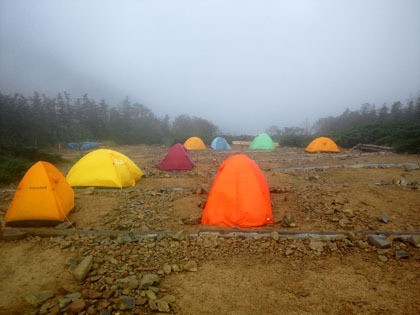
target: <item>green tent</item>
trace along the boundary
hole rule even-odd
[[[260,133],[257,137],[256,136],[249,147],[249,149],[258,150],[274,150],[275,148],[275,146],[271,138],[268,134],[264,133]]]

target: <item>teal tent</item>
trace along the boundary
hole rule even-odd
[[[271,138],[268,134],[264,133],[260,133],[257,137],[256,136],[249,147],[249,149],[258,150],[274,150],[275,148],[275,146]]]

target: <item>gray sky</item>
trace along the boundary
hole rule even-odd
[[[116,1],[0,0],[0,91],[4,93],[17,92],[31,94],[34,90],[53,95],[66,90],[75,98],[85,93],[96,99],[103,97],[111,104],[119,103],[126,96],[147,106],[160,116],[167,113],[172,117],[184,113],[208,119],[226,132],[243,133],[258,133],[275,124],[280,127],[301,125],[306,118],[312,123],[320,117],[339,114],[347,107],[355,109],[367,101],[378,105],[406,99],[420,91],[420,0],[158,0]]]

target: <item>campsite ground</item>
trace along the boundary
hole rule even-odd
[[[11,242],[0,241],[0,314],[25,313],[35,310],[22,298],[26,291],[55,290],[57,295],[51,304],[44,306],[46,314],[58,311],[56,302],[67,293],[89,288],[102,293],[98,298],[90,299],[85,290],[86,310],[92,314],[106,308],[113,310],[118,309],[119,294],[137,297],[137,313],[150,313],[150,306],[139,305],[145,301],[140,299],[146,292],[138,289],[125,291],[115,285],[117,280],[132,275],[159,272],[165,263],[182,267],[193,260],[199,264],[197,272],[172,272],[168,275],[162,274],[158,297],[174,295],[176,300],[171,306],[171,311],[178,314],[300,314],[305,313],[350,314],[369,313],[418,314],[420,310],[419,292],[420,282],[420,250],[396,239],[389,249],[378,249],[368,244],[364,238],[358,235],[334,241],[323,241],[320,248],[312,244],[313,240],[285,239],[275,240],[270,237],[225,239],[221,237],[203,236],[176,241],[169,237],[120,244],[107,237],[79,237],[75,236],[44,238],[33,237]],[[122,146],[113,148],[127,155],[144,171],[145,175],[132,189],[98,189],[91,191],[76,189],[76,209],[68,216],[78,229],[165,231],[183,231],[196,232],[221,228],[201,225],[199,220],[213,179],[221,162],[233,153],[244,153],[253,158],[263,171],[270,188],[275,224],[252,230],[277,231],[352,231],[372,230],[393,231],[420,231],[420,169],[410,170],[397,165],[353,168],[349,165],[419,162],[419,156],[388,153],[369,153],[343,152],[339,154],[308,154],[299,149],[281,148],[272,152],[250,151],[235,146],[231,152],[201,151],[191,152],[196,166],[192,171],[162,172],[154,167],[169,149],[162,146]],[[66,259],[70,257],[80,259],[91,253],[96,259],[93,269],[84,282],[77,283],[67,270]],[[13,186],[3,188],[0,204],[0,219],[4,224],[4,214],[13,196]],[[296,227],[287,227],[282,220],[285,213],[293,214]],[[64,150],[63,155],[70,161],[76,161],[79,154]],[[408,252],[408,258],[395,259],[396,250]],[[65,174],[73,164],[69,162],[58,166]],[[292,169],[312,166],[329,166],[323,169]],[[377,218],[384,213],[390,218],[387,224]],[[129,314],[133,311],[119,310],[120,314]],[[107,297],[107,291],[112,291],[112,296]]]

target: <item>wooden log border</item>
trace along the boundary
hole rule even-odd
[[[264,230],[244,231],[234,231],[230,229],[223,230],[201,229],[197,232],[184,232],[185,236],[193,237],[206,236],[206,235],[227,238],[237,237],[239,238],[270,237],[271,232],[277,232],[280,238],[294,238],[305,239],[309,238],[332,239],[338,239],[347,237],[351,235],[360,236],[379,235],[400,237],[401,239],[408,238],[412,235],[420,235],[420,231],[355,231],[351,232],[335,231],[295,231],[273,230],[268,231]],[[12,228],[4,227],[1,232],[12,231],[20,231],[32,236],[47,237],[72,236],[76,235],[87,236],[101,236],[114,238],[132,232],[136,237],[145,238],[154,238],[160,236],[170,236],[170,238],[181,231],[143,231],[137,230],[133,231],[125,230],[94,230],[72,229],[61,230],[52,228]]]

